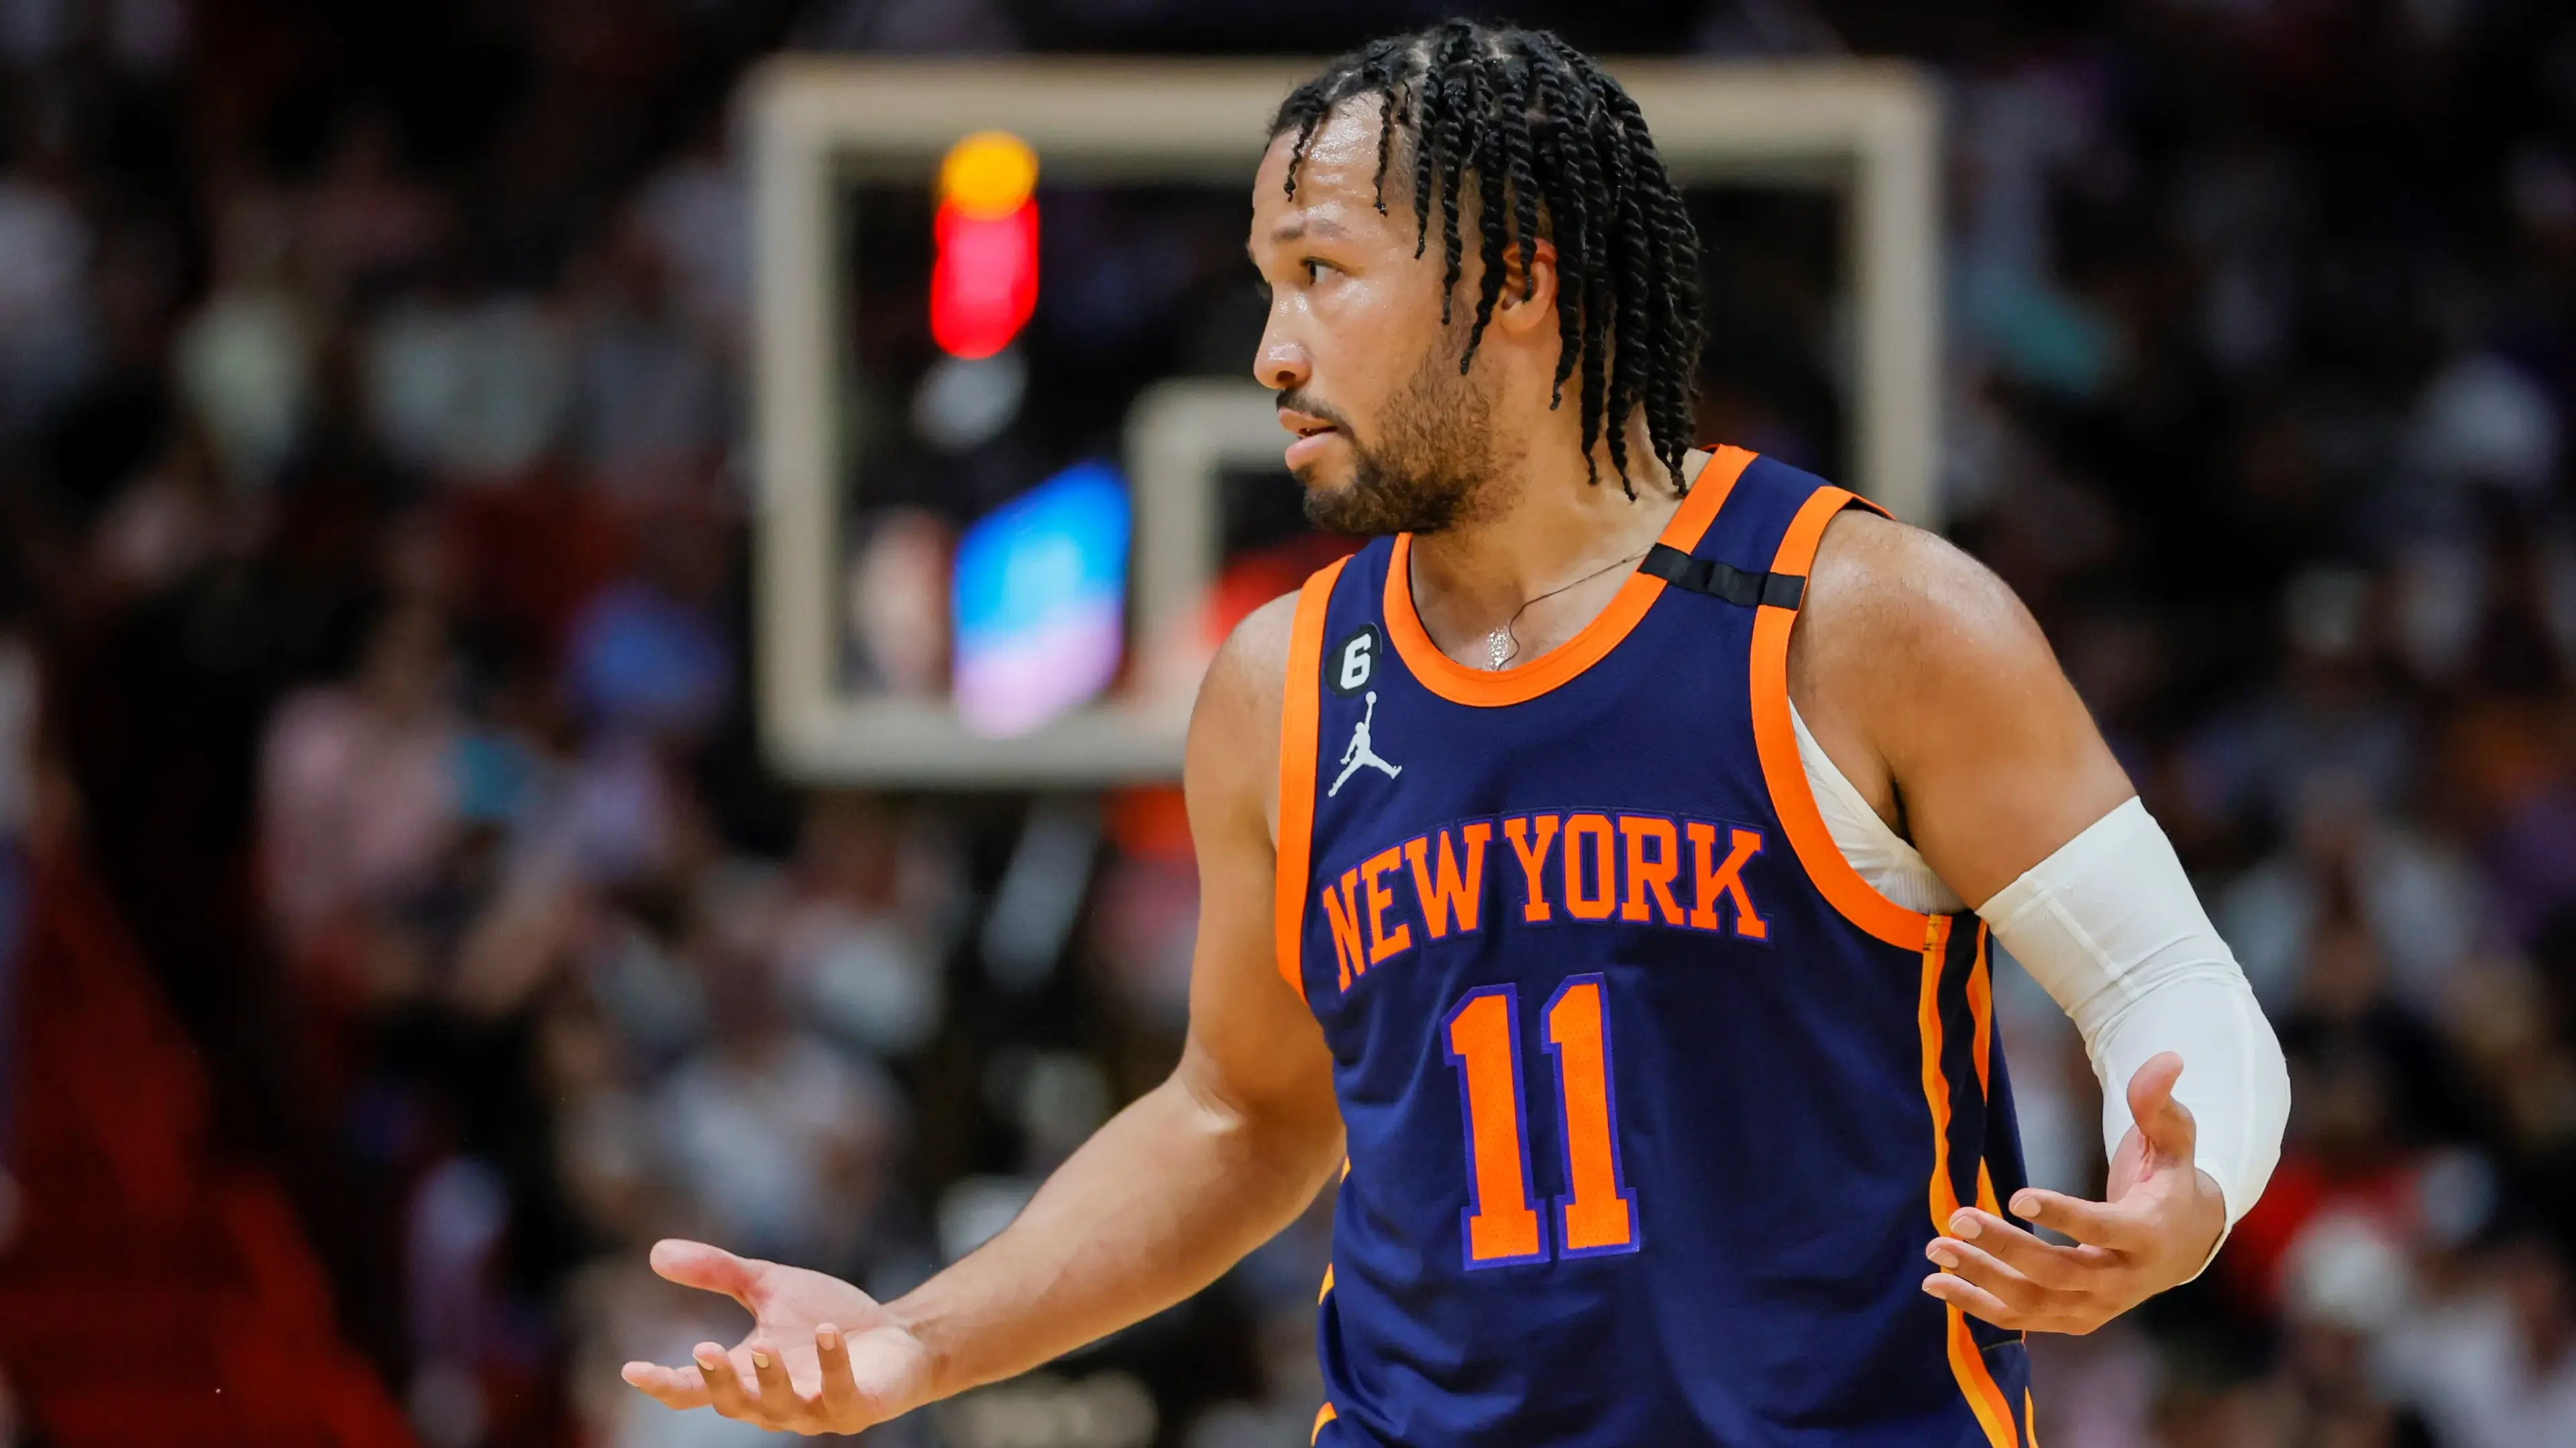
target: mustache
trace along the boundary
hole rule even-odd
[[[1346,418],[1331,406],[1300,391],[1293,390],[1280,394],[1275,403],[1280,411],[1294,411],[1321,419],[1349,434],[1351,430]]]

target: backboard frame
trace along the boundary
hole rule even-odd
[[[756,682],[762,740],[781,774],[813,784],[970,788],[1090,786],[1177,778],[1194,683],[1137,671],[1141,686],[1009,739],[968,733],[944,703],[854,692],[839,686],[840,439],[833,400],[842,356],[831,329],[842,308],[835,187],[851,174],[916,170],[927,180],[949,146],[970,131],[998,127],[1025,138],[1046,162],[1075,162],[1088,179],[1249,183],[1276,103],[1321,61],[885,60],[785,57],[762,65],[745,87],[752,195]],[[1908,521],[1938,526],[1939,106],[1930,81],[1898,62],[1807,62],[1751,65],[1619,60],[1608,65],[1637,100],[1678,183],[1757,179],[1842,190],[1851,208],[1853,486]],[[1130,639],[1152,641],[1178,627],[1213,567],[1215,516],[1204,495],[1193,501],[1173,459],[1199,458],[1202,494],[1231,450],[1211,440],[1239,435],[1242,385],[1195,395],[1202,432],[1179,442],[1129,434],[1127,468],[1137,503]]]

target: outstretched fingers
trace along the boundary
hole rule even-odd
[[[2116,1203],[2092,1202],[2041,1188],[2025,1188],[2015,1195],[2010,1206],[2017,1215],[2082,1243],[2120,1253],[2134,1253],[2154,1247],[2152,1228]]]
[[[1928,1242],[1924,1253],[1942,1271],[1924,1283],[1926,1293],[2006,1329],[2087,1332],[2124,1306],[2136,1265],[2128,1254],[2088,1242],[2069,1247],[2047,1242],[1992,1213],[1969,1207],[1952,1214],[1948,1234]],[[2016,1196],[2015,1210],[2024,1210],[2026,1193]]]
[[[1928,1293],[2008,1330],[2084,1330],[2070,1325],[2080,1322],[2088,1294],[2080,1289],[2055,1288],[2037,1283],[1992,1255],[1972,1245],[1942,1237],[1927,1246],[1926,1256],[1944,1270],[1923,1284]]]
[[[749,1349],[760,1397],[758,1407],[773,1421],[792,1422],[807,1405],[802,1394],[793,1385],[782,1354],[766,1341],[754,1341]]]
[[[1945,1271],[1929,1276],[1922,1285],[1925,1292],[1933,1297],[2008,1330],[2020,1330],[2026,1326],[2018,1312],[1991,1292],[1961,1276]]]
[[[666,1406],[682,1410],[711,1405],[720,1415],[772,1429],[824,1431],[859,1423],[861,1398],[853,1383],[848,1357],[834,1333],[829,1340],[817,1333],[822,1369],[818,1393],[810,1396],[796,1388],[782,1353],[766,1340],[756,1340],[731,1353],[711,1342],[697,1344],[688,1368],[670,1368],[639,1360],[624,1365],[622,1379]]]
[[[2070,1291],[2052,1283],[2042,1282],[1988,1250],[1986,1245],[1944,1236],[1926,1245],[1926,1257],[1948,1274],[1970,1284],[2000,1303],[2016,1320],[1998,1325],[2022,1326],[2051,1314]],[[2051,1276],[2060,1275],[2054,1266],[2048,1269]]]
[[[731,1358],[717,1343],[700,1343],[692,1353],[698,1372],[705,1385],[707,1400],[722,1416],[762,1423],[758,1402]]]
[[[1963,1208],[1951,1217],[1948,1234],[1938,1241],[1965,1248],[1968,1244],[2043,1287],[2078,1291],[2091,1283],[2100,1269],[2117,1264],[2117,1255],[2103,1248],[2082,1244],[2070,1247],[2047,1242],[2007,1220],[1977,1208]]]
[[[816,1331],[817,1354],[821,1372],[821,1402],[826,1417],[834,1426],[860,1422],[864,1401],[856,1383],[846,1342],[834,1324],[819,1324]]]

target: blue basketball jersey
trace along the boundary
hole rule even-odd
[[[1794,468],[1721,448],[1642,565],[1592,624],[1544,657],[1493,673],[1442,656],[1413,611],[1405,537],[1378,540],[1309,580],[1298,601],[1282,732],[1278,914],[1280,967],[1322,1023],[1349,1142],[1318,1334],[1328,1397],[1315,1426],[1320,1445],[1973,1445],[2028,1448],[2028,1362],[2022,1342],[1922,1293],[1926,1245],[1961,1203],[1996,1211],[2024,1179],[2002,1055],[1993,1035],[1985,928],[1973,915],[1927,916],[1888,902],[1858,877],[1832,842],[1805,781],[1788,708],[1787,648],[1809,563],[1829,519],[1860,500]]]

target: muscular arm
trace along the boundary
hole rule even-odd
[[[1791,697],[1828,755],[1890,825],[1908,838],[1961,899],[1978,906],[2135,793],[2027,610],[1995,575],[1937,536],[1854,509],[1829,524],[1814,564],[1807,599],[1791,639]]]
[[[1791,695],[1832,761],[1962,898],[1973,903],[2079,1026],[2104,1089],[2110,1201],[2097,1204],[2034,1188],[2015,1194],[2014,1211],[2079,1239],[2077,1248],[2051,1247],[1999,1217],[1964,1208],[1928,1253],[1942,1269],[1925,1290],[2006,1326],[2081,1331],[2194,1274],[2259,1189],[2275,1155],[2288,1095],[2278,1049],[2235,963],[2026,610],[1993,575],[1939,538],[1861,512],[1847,512],[1827,528],[1790,653]]]
[[[653,1249],[653,1267],[671,1280],[731,1295],[755,1316],[754,1331],[732,1350],[701,1343],[691,1369],[630,1362],[625,1379],[674,1409],[711,1404],[724,1416],[799,1433],[852,1433],[939,1398],[1029,1369],[1166,1307],[1202,1288],[1304,1209],[1340,1159],[1343,1135],[1320,1028],[1274,966],[1272,921],[1277,743],[1293,597],[1257,610],[1220,651],[1201,690],[1188,735],[1184,785],[1202,886],[1187,1043],[1174,1075],[1116,1116],[1052,1175],[1017,1219],[990,1242],[901,1300],[881,1306],[847,1283],[804,1269],[738,1257],[706,1244],[665,1240]]]
[[[1188,809],[1200,872],[1200,912],[1184,1058],[1170,1078],[1115,1117],[1052,1176],[1018,1219],[989,1244],[890,1308],[933,1351],[935,1397],[1023,1371],[1176,1302],[1206,1285],[1304,1209],[1340,1159],[1342,1138],[1327,1052],[1316,1022],[1273,965],[1273,840],[1281,689],[1293,597],[1269,604],[1242,625],[1212,665],[1191,724],[1185,766]]]

